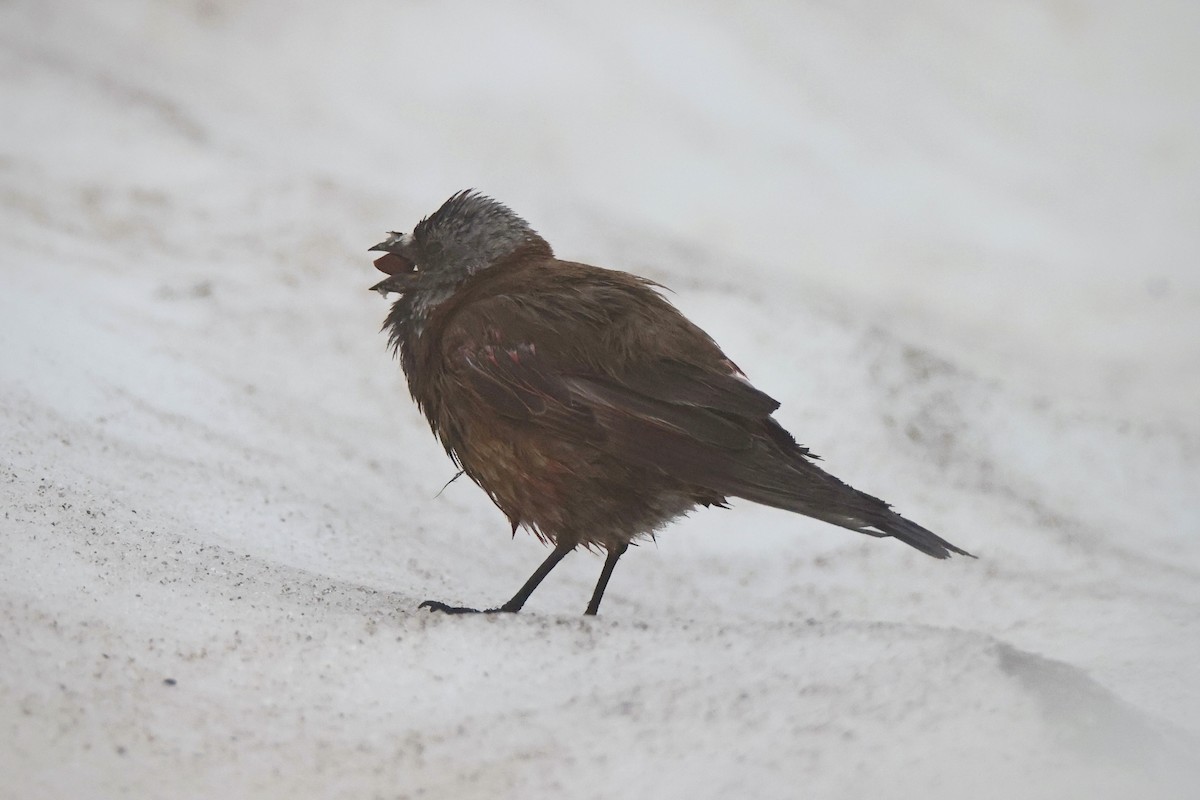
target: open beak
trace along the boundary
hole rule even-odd
[[[396,232],[389,232],[389,237],[385,240],[369,248],[369,251],[381,251],[400,254],[405,234]]]
[[[402,294],[414,288],[419,274],[415,273],[399,274],[391,275],[387,278],[374,286],[370,287],[370,291],[376,291],[382,296],[386,298],[388,294],[394,292]]]
[[[418,276],[416,265],[405,253],[407,243],[404,234],[391,232],[388,239],[370,248],[369,251],[381,251],[385,254],[374,261],[375,267],[390,277],[370,288],[378,293],[385,297],[392,292],[403,293],[414,287]]]

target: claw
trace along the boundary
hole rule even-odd
[[[419,605],[418,609],[428,608],[431,612],[436,611],[448,614],[455,615],[481,613],[489,614],[498,613],[514,613],[512,610],[503,608],[486,609],[482,610],[468,607],[451,606],[440,601],[426,600]]]

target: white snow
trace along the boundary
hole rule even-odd
[[[1189,797],[1200,776],[1200,359],[1200,5],[1193,3],[504,3],[26,2],[0,4],[0,797],[666,797]],[[519,616],[456,618],[416,611],[426,597],[484,606],[505,601],[547,553],[462,479],[435,496],[454,471],[411,402],[378,328],[386,311],[366,248],[473,186],[516,208],[567,258],[640,272],[673,288],[672,300],[714,336],[752,380],[783,403],[779,418],[837,474],[981,557],[938,562],[906,548],[750,504],[695,514],[623,559],[597,619],[581,617],[601,560],[584,552],[568,557]]]

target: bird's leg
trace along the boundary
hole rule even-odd
[[[595,588],[590,602],[584,615],[596,615],[602,598],[609,580],[618,560],[628,549],[628,543],[622,543],[618,548],[610,549]]]
[[[575,544],[559,544],[510,600],[496,610],[503,612],[518,612],[527,600],[542,581],[564,557],[574,549]]]
[[[559,544],[551,553],[526,582],[510,600],[498,608],[484,610],[483,613],[516,612],[520,610],[536,588],[542,581],[564,557],[574,549],[574,545]],[[438,601],[427,600],[420,604],[419,608],[428,608],[432,611],[439,611],[450,614],[480,613],[480,610],[466,607],[454,607]]]

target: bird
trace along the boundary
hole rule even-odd
[[[412,398],[456,467],[482,488],[516,531],[524,527],[553,550],[510,600],[486,613],[518,612],[555,565],[578,547],[607,554],[585,614],[595,616],[617,563],[631,545],[652,538],[663,526],[701,506],[727,508],[732,497],[807,516],[873,537],[892,537],[931,557],[974,556],[891,509],[888,503],[850,486],[817,466],[818,456],[801,444],[772,416],[781,404],[753,384],[712,338],[664,298],[661,285],[635,274],[557,259],[549,243],[507,206],[473,189],[459,191],[407,233],[393,232],[368,250],[383,253],[374,263],[387,277],[370,289],[394,300],[383,324],[391,351],[398,358]],[[428,599],[418,607],[453,614],[479,613],[478,609]]]

